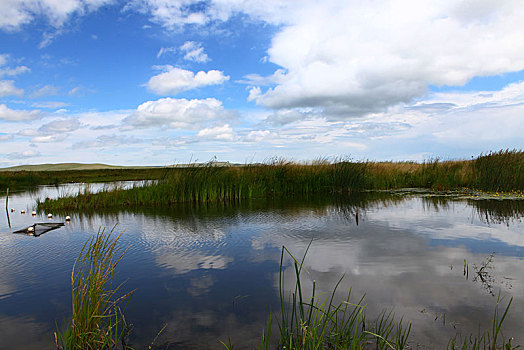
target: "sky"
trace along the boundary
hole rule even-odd
[[[524,149],[524,1],[520,0],[145,0],[0,0],[0,167],[28,164],[75,162],[123,165],[161,165],[216,160],[240,163],[262,162],[277,158],[295,161],[313,161],[318,159],[391,160],[467,159],[498,149]]]

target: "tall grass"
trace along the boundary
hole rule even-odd
[[[509,150],[483,155],[472,161],[441,161],[437,159],[422,163],[404,162],[354,162],[346,160],[320,161],[309,164],[299,164],[277,159],[265,164],[248,165],[239,167],[197,166],[182,168],[169,169],[160,180],[147,186],[137,187],[125,190],[121,189],[107,190],[95,194],[86,192],[37,203],[39,210],[74,210],[103,209],[113,207],[163,206],[185,202],[201,203],[214,202],[230,203],[252,198],[272,198],[307,197],[320,194],[335,194],[366,190],[375,190],[411,187],[426,188],[436,190],[449,190],[461,188],[476,188],[482,190],[524,190],[524,151]]]
[[[263,330],[259,349],[269,349],[273,348],[284,349],[358,349],[367,348],[370,343],[374,343],[377,349],[405,349],[411,330],[411,324],[406,325],[402,320],[396,321],[393,312],[382,312],[375,323],[367,323],[366,318],[366,307],[363,303],[363,297],[355,303],[351,302],[351,289],[345,299],[338,303],[334,302],[337,289],[342,279],[335,286],[329,295],[317,294],[315,281],[312,282],[312,291],[310,296],[306,296],[303,290],[301,273],[306,271],[303,264],[309,245],[303,258],[299,261],[284,247],[282,248],[279,274],[280,318],[278,322],[279,336],[275,343],[272,339],[272,317],[266,315],[266,322]],[[287,295],[284,283],[284,257],[286,253],[292,258],[295,277],[295,284],[291,293]]]
[[[502,331],[502,325],[510,309],[513,299],[512,297],[502,312],[500,308],[503,301],[499,293],[493,317],[491,329],[483,332],[479,331],[477,335],[471,334],[464,336],[458,334],[449,340],[447,348],[449,350],[489,350],[503,349],[510,350],[520,348],[520,345],[513,345],[513,337],[505,337]]]
[[[84,350],[99,349],[130,349],[126,344],[126,337],[129,331],[121,307],[130,298],[132,292],[117,297],[120,286],[113,287],[113,278],[115,269],[125,253],[116,246],[121,234],[113,238],[113,232],[106,233],[103,229],[83,246],[78,259],[73,268],[71,276],[72,296],[72,316],[70,322],[55,333],[55,341],[57,349],[80,349]]]
[[[506,149],[481,155],[473,162],[473,168],[477,177],[476,179],[477,185],[480,189],[494,191],[509,191],[518,189],[522,190],[524,186],[524,151],[520,150],[510,150]]]

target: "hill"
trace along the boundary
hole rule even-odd
[[[143,168],[150,168],[148,167],[136,167],[118,166],[103,164],[93,164],[71,163],[60,163],[56,164],[50,164],[28,165],[15,166],[11,167],[4,168],[0,168],[0,172],[4,172],[11,171],[15,172],[18,171],[62,171],[85,170],[99,170],[108,169]]]

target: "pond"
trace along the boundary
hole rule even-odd
[[[69,184],[56,187],[42,186],[35,190],[10,194],[9,207],[16,211],[0,217],[0,349],[39,349],[51,347],[56,324],[62,324],[70,315],[70,277],[73,264],[86,240],[101,229],[123,232],[120,245],[129,248],[117,270],[116,283],[124,283],[122,291],[136,290],[126,311],[126,318],[133,326],[130,341],[135,349],[146,348],[167,324],[154,343],[160,348],[224,349],[220,342],[229,339],[240,349],[256,347],[263,327],[265,310],[279,312],[278,277],[281,249],[284,244],[296,257],[301,257],[312,240],[305,265],[309,273],[304,276],[304,282],[315,280],[321,291],[330,292],[340,278],[344,276],[338,290],[343,297],[351,287],[354,302],[363,296],[369,316],[374,317],[386,308],[413,324],[411,343],[422,348],[441,348],[446,346],[449,338],[458,332],[471,333],[490,325],[499,292],[506,304],[512,296],[513,303],[504,326],[506,336],[514,336],[519,344],[524,344],[524,229],[524,201],[496,200],[456,200],[419,194],[402,196],[384,193],[362,193],[342,198],[314,198],[298,200],[249,201],[238,205],[179,205],[175,207],[114,211],[99,213],[68,213],[72,219],[65,226],[36,237],[12,233],[36,222],[64,222],[64,216],[55,214],[51,221],[44,212],[32,218],[31,213],[36,200],[76,192],[85,185]],[[292,265],[286,264],[285,277],[288,287],[292,284]],[[106,185],[90,185],[94,192]],[[486,274],[477,279],[480,269]],[[122,183],[123,188],[134,183]],[[468,275],[463,274],[467,263]]]

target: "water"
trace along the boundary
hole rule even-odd
[[[38,221],[49,222],[44,213],[34,218],[30,214],[21,215],[20,209],[30,213],[36,199],[77,192],[80,185],[65,185],[57,187],[41,187],[35,191],[10,194],[9,204],[17,211],[10,214],[11,230],[6,215],[0,215],[0,349],[38,349],[51,347],[56,323],[61,324],[70,315],[70,272],[84,242],[102,227],[124,232],[120,244],[129,248],[118,269],[116,283],[124,282],[123,291],[136,289],[126,313],[127,320],[133,324],[131,345],[138,349],[147,347],[163,327],[167,325],[154,344],[162,348],[222,349],[219,339],[225,341],[230,337],[236,348],[251,348],[257,344],[263,326],[265,309],[278,310],[278,272],[282,244],[300,258],[313,238],[306,262],[306,281],[316,280],[319,288],[329,292],[343,274],[340,297],[351,288],[355,303],[364,294],[370,318],[387,308],[413,323],[412,345],[421,344],[420,348],[443,348],[450,336],[458,332],[468,333],[489,325],[499,293],[514,300],[505,326],[505,334],[524,344],[524,271],[522,267],[524,254],[524,201],[456,201],[418,196],[400,197],[383,194],[359,195],[345,200],[317,199],[310,201],[256,201],[237,206],[178,207],[84,214],[69,213],[73,220],[64,227],[35,238],[11,232]],[[292,266],[286,265],[286,283],[292,285]],[[484,281],[474,276],[483,265],[487,265]],[[469,266],[469,278],[464,277],[464,258]],[[97,191],[103,185],[91,185],[90,190]],[[55,215],[52,221],[64,221],[63,217]]]

